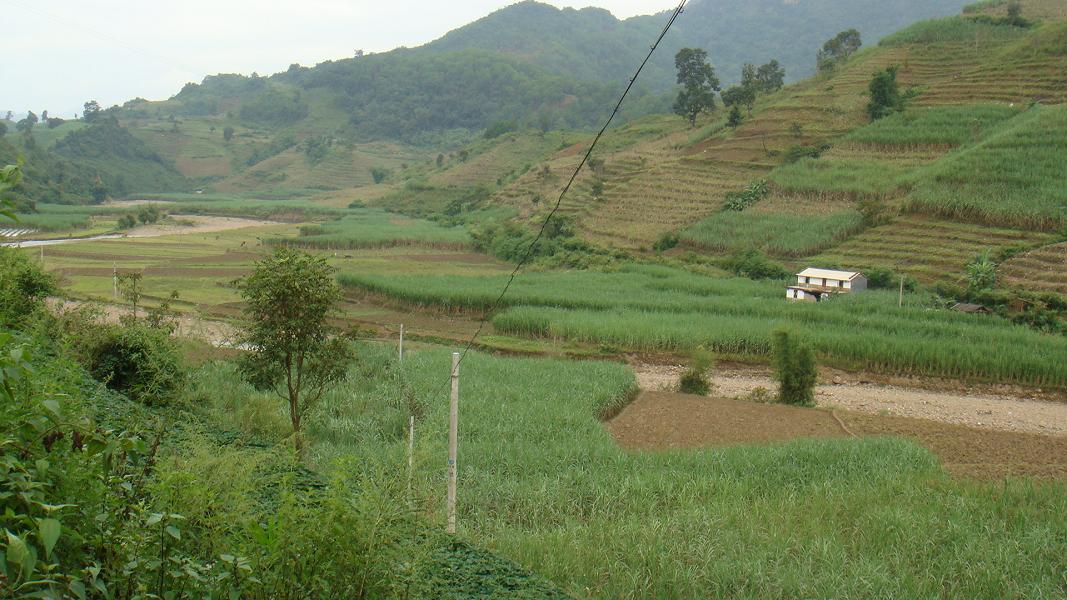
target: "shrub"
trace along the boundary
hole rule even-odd
[[[681,377],[679,387],[680,392],[688,394],[701,395],[708,395],[712,385],[708,377],[708,372],[713,368],[714,358],[710,352],[701,347],[693,351],[690,358],[690,365],[688,369]]]
[[[392,172],[388,169],[377,167],[372,167],[371,172],[372,178],[375,184],[379,184],[386,180]]]
[[[137,225],[137,217],[132,214],[126,214],[119,218],[116,225],[120,229],[131,229]]]
[[[184,366],[177,345],[164,330],[157,330],[138,323],[127,322],[122,326],[109,326],[105,328],[105,333],[88,352],[88,367],[91,374],[109,388],[124,394],[130,398],[147,405],[168,404],[183,387],[185,376]]]
[[[816,146],[798,145],[793,146],[786,150],[784,157],[785,163],[794,163],[804,158],[810,158],[817,159],[824,153],[829,150],[831,146],[828,143]]]
[[[754,249],[733,255],[727,260],[725,265],[727,269],[740,276],[756,279],[778,279],[788,277],[790,273],[781,265],[769,260],[759,251]]]
[[[14,249],[0,247],[0,327],[11,327],[35,312],[41,305],[43,299],[55,291],[55,281],[53,277],[41,269],[39,265],[32,261],[23,253]]]
[[[679,237],[677,233],[671,232],[660,237],[653,245],[653,250],[660,252],[668,251],[676,247],[679,242]]]
[[[766,198],[770,193],[770,186],[767,181],[762,178],[753,182],[749,185],[741,192],[730,192],[726,194],[726,201],[724,205],[724,210],[742,211],[750,207],[754,204]]]
[[[810,346],[799,342],[791,333],[785,330],[776,330],[772,336],[772,340],[776,377],[780,383],[778,398],[779,403],[803,406],[814,406],[815,402],[813,390],[817,379],[817,370],[814,353]]]

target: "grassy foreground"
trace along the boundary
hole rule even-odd
[[[474,354],[461,367],[459,470],[459,519],[461,535],[553,580],[577,597],[601,598],[804,597],[882,597],[1055,598],[1067,594],[1067,495],[1062,485],[1015,481],[987,484],[951,480],[941,471],[932,455],[910,443],[895,439],[812,441],[692,452],[628,453],[616,446],[596,418],[623,402],[634,382],[632,374],[619,364],[495,358]],[[405,416],[397,387],[401,380],[413,391],[423,415],[418,424],[416,485],[432,518],[442,519],[446,446],[448,353],[428,350],[410,354],[400,371],[389,348],[364,351],[359,380],[329,398],[314,425],[317,460],[325,462],[352,455],[363,458],[359,465],[380,464],[402,470]]]

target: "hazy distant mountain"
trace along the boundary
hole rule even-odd
[[[868,45],[889,34],[921,19],[956,14],[969,0],[691,0],[641,80],[655,90],[674,85],[673,55],[682,47],[706,48],[724,82],[738,79],[744,62],[762,63],[774,58],[784,65],[791,81],[814,73],[816,52],[827,39],[847,28],[857,28]],[[560,9],[530,0],[503,9],[448,34],[422,48],[436,52],[472,48],[492,50],[542,66],[552,72],[581,79],[611,82],[626,81],[666,22],[667,13],[619,20],[603,9]]]

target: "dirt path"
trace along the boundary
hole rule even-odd
[[[1067,437],[1067,404],[1016,397],[992,395],[975,395],[924,390],[885,385],[850,383],[819,385],[816,389],[817,405],[876,415],[909,417],[988,430],[1023,432]],[[754,370],[726,370],[715,374],[713,395],[729,398],[744,398],[760,387],[771,393],[777,388],[776,382],[765,374]],[[641,365],[633,365],[641,389],[652,392],[674,390],[684,368],[680,366]]]

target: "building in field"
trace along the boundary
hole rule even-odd
[[[808,268],[797,274],[797,283],[787,286],[787,299],[795,301],[808,301],[817,302],[839,294],[863,292],[867,289],[867,278],[859,272],[833,270],[813,268]]]

